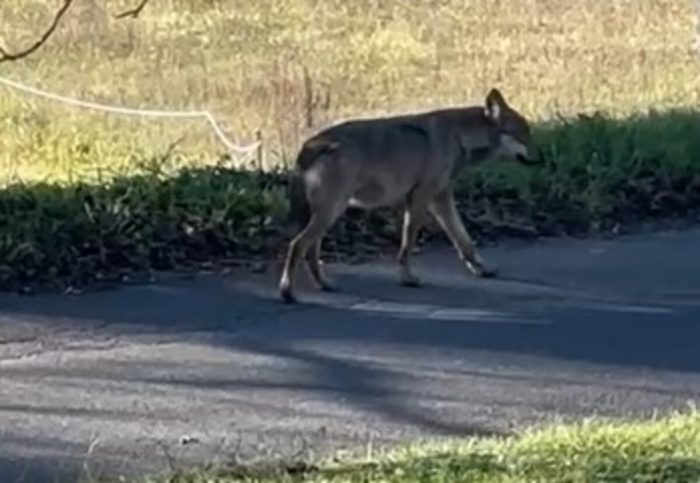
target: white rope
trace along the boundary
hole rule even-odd
[[[96,103],[63,96],[55,94],[22,84],[12,80],[0,77],[0,84],[36,96],[56,101],[68,105],[118,114],[136,116],[166,118],[202,118],[206,119],[213,129],[219,139],[230,151],[242,154],[249,154],[255,150],[261,145],[261,140],[246,146],[238,145],[230,141],[211,113],[207,111],[180,111],[160,110],[138,109],[100,104]]]

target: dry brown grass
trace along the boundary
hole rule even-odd
[[[326,123],[350,116],[405,111],[478,101],[489,87],[499,85],[517,106],[536,119],[597,109],[622,114],[646,109],[696,105],[700,91],[700,60],[693,49],[694,11],[689,0],[538,0],[442,0],[411,2],[407,0],[272,0],[260,3],[247,0],[160,0],[149,5],[138,20],[113,20],[112,14],[134,3],[126,0],[86,0],[79,2],[51,42],[31,59],[4,65],[0,74],[60,93],[99,101],[147,107],[211,109],[240,141],[251,141],[259,129],[266,140],[266,164],[273,165],[293,155],[302,137]],[[215,156],[221,149],[203,123],[129,119],[76,111],[66,107],[21,96],[0,87],[0,165],[4,178],[67,180],[133,169],[135,161],[158,152],[185,133],[181,161],[200,163]],[[11,47],[32,39],[50,19],[58,1],[5,0],[0,7],[0,42]]]

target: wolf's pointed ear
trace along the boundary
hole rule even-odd
[[[499,122],[503,111],[506,106],[506,103],[504,98],[500,91],[496,88],[493,88],[488,94],[486,98],[485,109],[486,116],[495,122]]]

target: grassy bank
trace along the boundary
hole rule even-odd
[[[320,465],[316,467],[295,465],[287,468],[222,469],[151,479],[152,483],[205,483],[251,482],[270,483],[295,482],[382,482],[386,483],[439,482],[519,483],[524,482],[695,482],[700,481],[700,417],[695,413],[644,422],[593,422],[557,426],[525,433],[517,437],[498,439],[474,439],[441,443],[418,444],[408,448],[362,460]]]
[[[28,183],[15,184],[0,190],[0,289],[17,290],[39,285],[58,287],[77,286],[124,276],[254,255],[268,258],[278,256],[288,240],[286,185],[285,172],[256,172],[228,168],[225,164],[180,170],[174,176],[165,166],[168,162],[162,158],[144,164],[143,174],[117,177],[102,183],[73,182],[65,185]],[[535,136],[547,162],[543,167],[531,168],[508,162],[490,162],[463,170],[456,184],[460,208],[474,237],[483,240],[514,237],[581,235],[617,230],[640,222],[672,218],[696,219],[700,204],[700,114],[681,110],[622,119],[594,116],[549,122],[538,126]],[[395,250],[401,218],[390,209],[373,213],[351,212],[336,224],[324,246],[335,254],[373,250],[389,245]]]

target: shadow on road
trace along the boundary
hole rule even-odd
[[[172,341],[187,341],[253,354],[259,354],[290,361],[288,380],[280,382],[171,378],[163,382],[132,367],[142,382],[234,389],[263,388],[330,392],[345,397],[350,403],[392,419],[445,434],[486,433],[483,428],[450,424],[429,416],[429,411],[403,406],[403,394],[393,394],[390,385],[406,375],[334,353],[335,348],[364,346],[376,352],[409,350],[418,353],[443,352],[468,354],[473,351],[554,359],[567,363],[585,363],[697,373],[700,369],[697,345],[700,335],[697,314],[670,311],[663,313],[643,313],[573,307],[536,308],[511,303],[490,309],[486,294],[479,289],[402,290],[391,295],[389,280],[345,277],[343,284],[365,295],[380,293],[385,283],[388,296],[379,298],[414,304],[439,301],[461,310],[460,320],[442,320],[410,312],[385,310],[354,310],[316,303],[288,307],[278,303],[272,294],[256,294],[234,290],[221,279],[209,278],[160,286],[133,287],[78,297],[21,298],[4,296],[0,303],[0,314],[7,320],[18,318],[30,324],[52,324],[89,331],[100,326],[99,331],[130,336],[140,335],[165,337]],[[475,310],[473,320],[464,320],[465,304]],[[293,376],[298,362],[305,368],[303,378]],[[134,377],[125,370],[123,374],[116,372],[108,377]],[[6,378],[14,371],[0,368]]]

